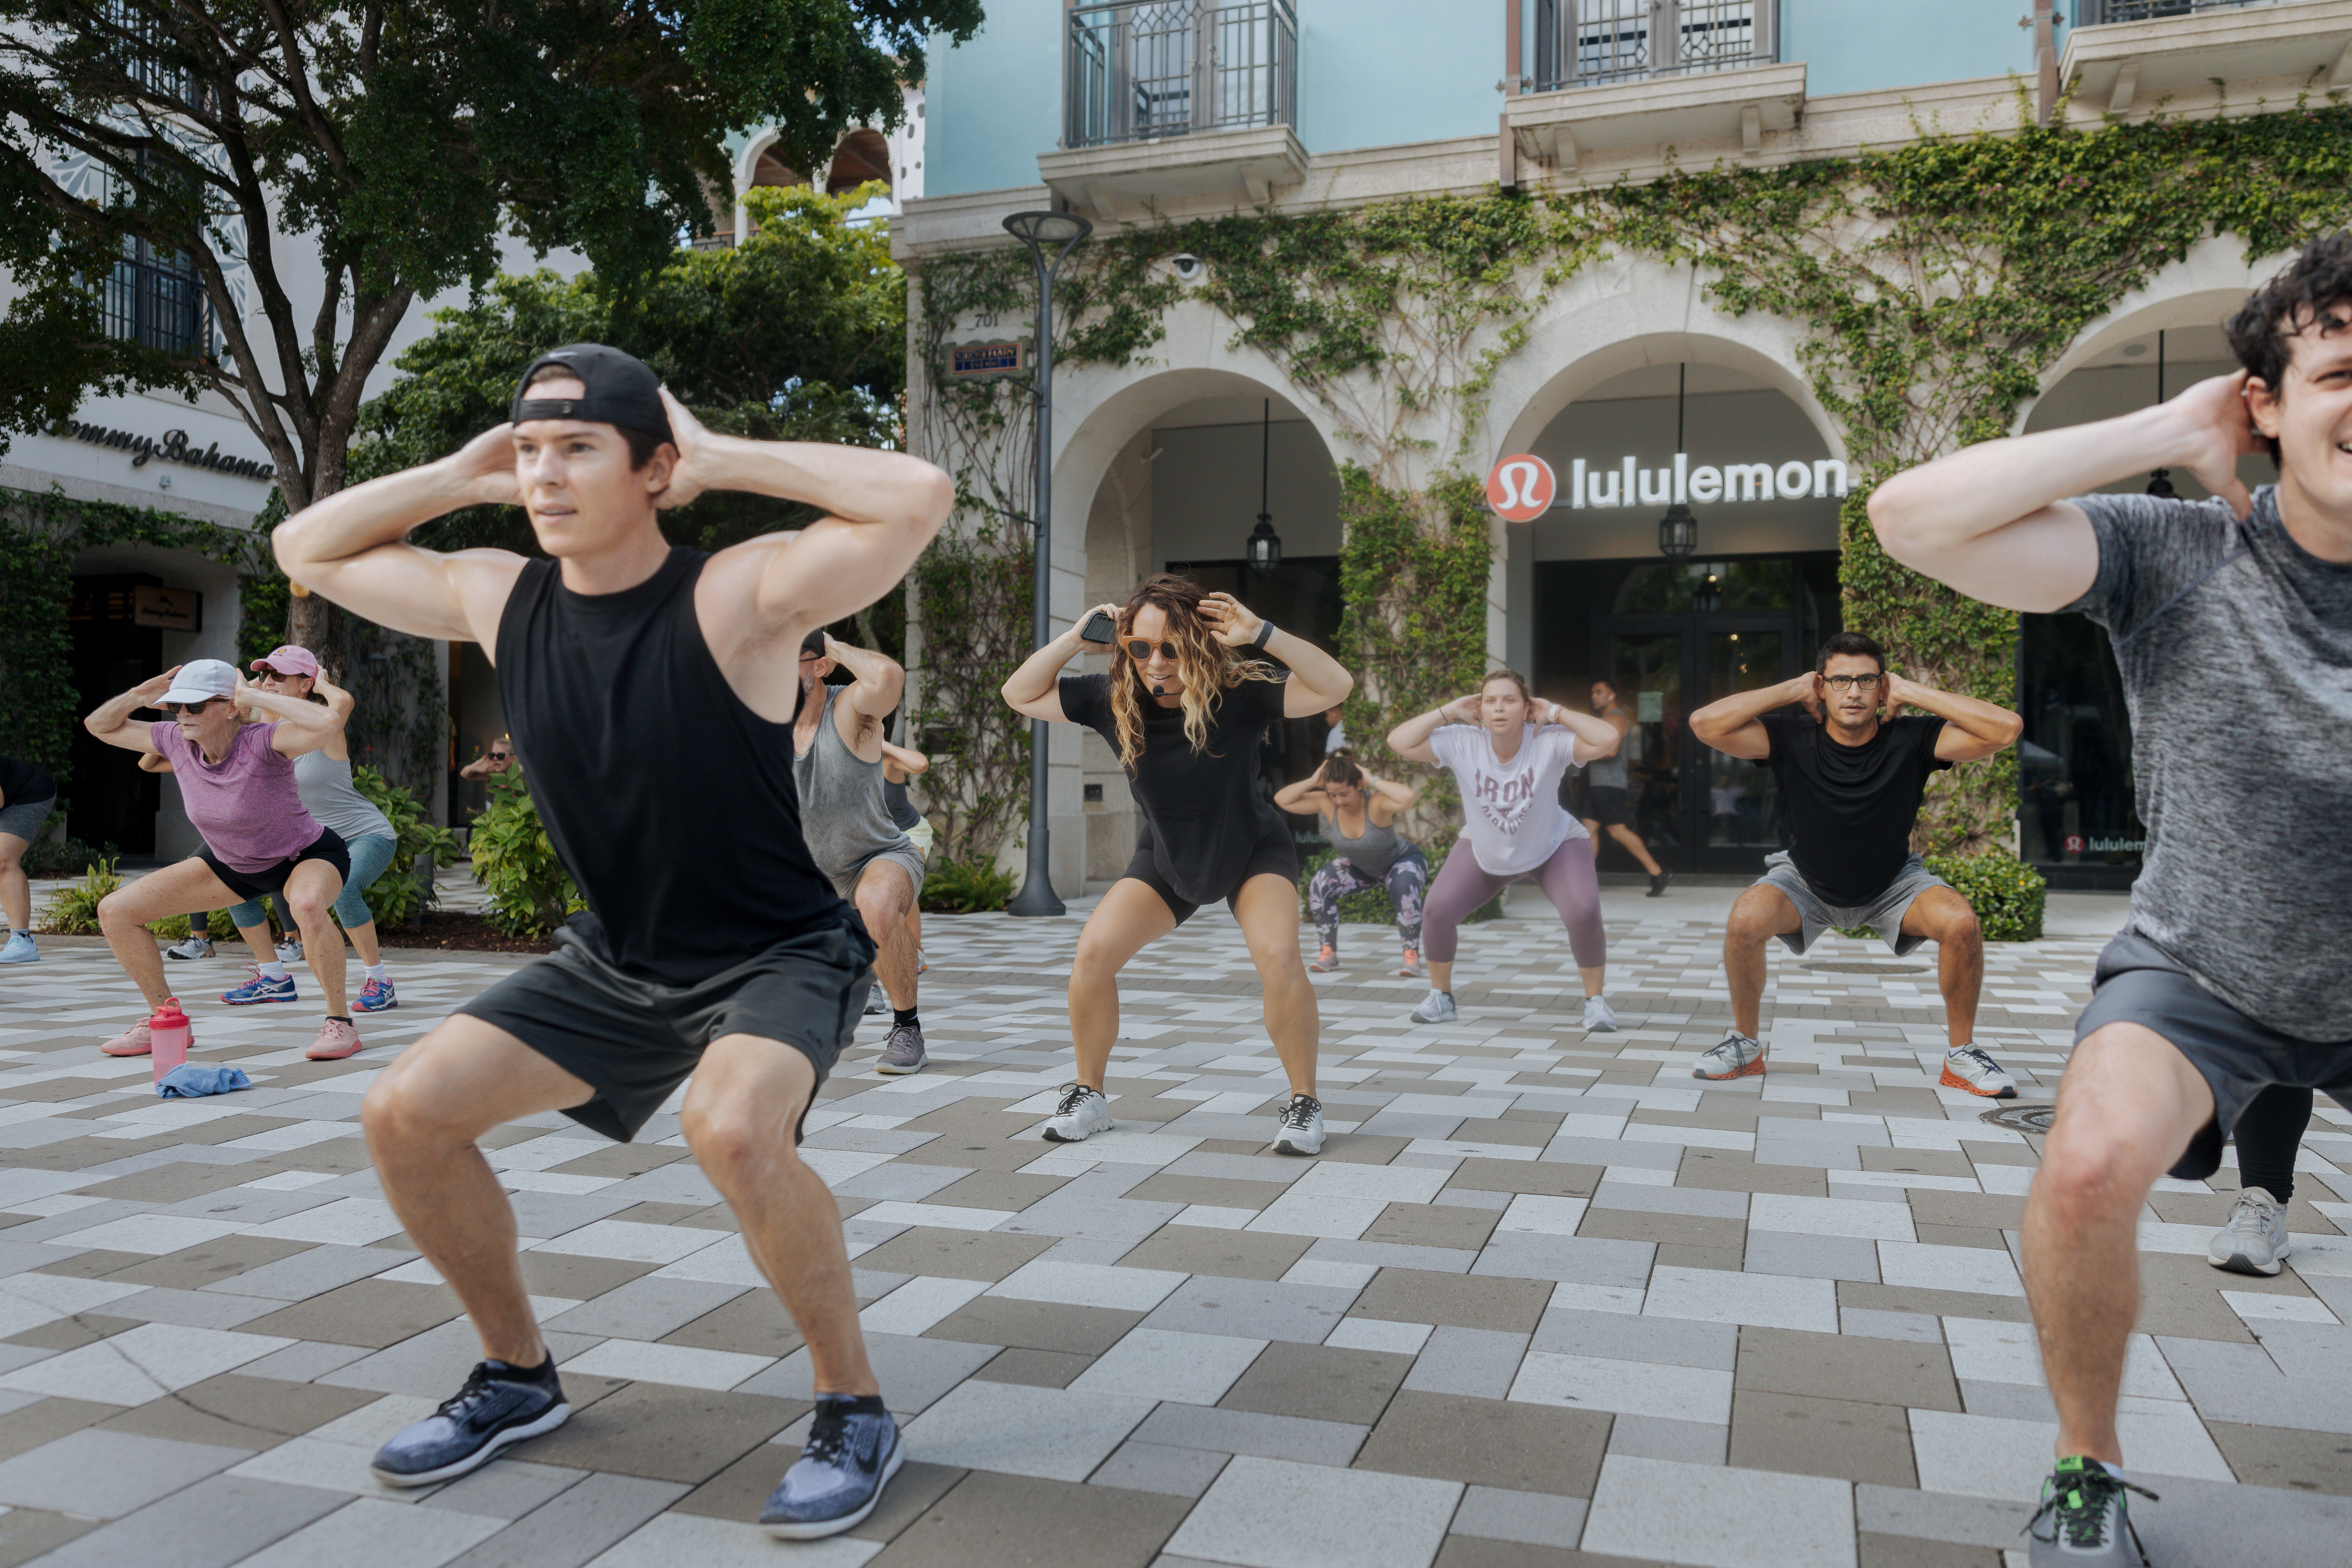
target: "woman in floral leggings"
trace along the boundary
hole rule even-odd
[[[1275,795],[1276,805],[1295,814],[1317,813],[1336,855],[1312,877],[1307,890],[1308,906],[1318,931],[1319,952],[1309,969],[1322,973],[1338,969],[1339,904],[1348,895],[1384,885],[1395,907],[1402,950],[1398,973],[1411,977],[1424,974],[1419,952],[1423,897],[1429,875],[1424,852],[1395,832],[1393,823],[1416,800],[1415,791],[1403,784],[1374,778],[1343,751],[1328,757],[1313,776],[1284,788]]]

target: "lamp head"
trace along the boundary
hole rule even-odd
[[[1250,565],[1258,570],[1267,570],[1279,565],[1282,559],[1282,545],[1279,537],[1273,529],[1269,514],[1262,513],[1257,516],[1255,528],[1246,542],[1246,557]]]
[[[1697,534],[1696,520],[1685,503],[1675,503],[1659,521],[1659,549],[1662,555],[1676,560],[1686,559],[1695,552]]]
[[[1090,234],[1093,225],[1078,215],[1047,210],[1020,212],[1009,215],[1003,221],[1003,229],[1033,247],[1061,247],[1073,244]]]

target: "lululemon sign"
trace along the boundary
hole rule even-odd
[[[1528,522],[1541,516],[1551,507],[1557,493],[1557,479],[1551,468],[1543,458],[1531,455],[1516,455],[1501,458],[1490,471],[1485,489],[1489,505],[1496,514],[1512,522]]]

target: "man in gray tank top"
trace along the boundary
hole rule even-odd
[[[883,723],[904,692],[905,670],[885,655],[838,642],[821,630],[808,634],[800,651],[801,707],[793,727],[794,780],[801,805],[803,834],[818,868],[857,910],[878,951],[876,969],[894,1019],[877,1071],[895,1075],[919,1071],[926,1059],[917,1005],[917,953],[906,920],[915,906],[925,874],[925,858],[891,817],[883,793]],[[846,686],[826,685],[824,679],[838,667],[857,678]]]

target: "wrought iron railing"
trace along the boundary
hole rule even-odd
[[[1291,0],[1249,0],[1223,5],[1212,0],[1127,0],[1113,4],[1080,5],[1070,12],[1066,47],[1065,148],[1080,148],[1219,130],[1295,123],[1297,60],[1297,21]]]
[[[192,262],[184,258],[154,253],[143,241],[132,241],[106,280],[100,303],[103,330],[110,336],[163,352],[202,353],[209,351],[211,334],[208,305]]]
[[[2144,21],[2281,3],[2283,0],[2076,0],[2074,21],[2077,26]]]
[[[1540,91],[1577,86],[1600,85],[1681,74],[1704,73],[1771,63],[1777,59],[1777,0],[1538,0],[1531,89]]]

